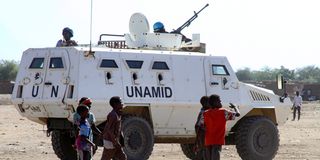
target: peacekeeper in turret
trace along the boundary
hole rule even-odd
[[[56,47],[61,47],[74,46],[78,46],[78,44],[73,40],[71,40],[71,37],[73,37],[73,30],[67,27],[65,28],[64,28],[62,32],[63,38],[64,39],[59,40],[56,45]]]
[[[159,21],[159,22],[154,23],[153,27],[154,31],[154,33],[168,33],[165,29],[164,25],[163,23]],[[181,34],[182,36],[182,41],[186,42],[190,42],[192,40],[188,38],[187,37],[180,33],[177,34]],[[177,33],[173,32],[175,31],[169,33],[175,34]]]
[[[165,29],[165,28],[162,22],[157,22],[153,25],[154,33],[168,33]]]

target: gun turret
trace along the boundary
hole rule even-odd
[[[177,29],[171,32],[172,33],[176,33],[180,34],[182,30],[190,25],[192,21],[193,21],[197,18],[199,13],[207,7],[210,5],[208,4],[206,4],[200,11],[196,12],[194,10],[194,15],[182,25]]]

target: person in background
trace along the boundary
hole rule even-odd
[[[292,106],[293,110],[293,117],[292,121],[294,121],[296,116],[296,112],[298,111],[298,121],[300,118],[301,111],[302,101],[302,97],[300,95],[299,91],[296,91],[296,95],[294,96],[293,103],[293,108]]]
[[[202,107],[198,115],[198,117],[195,125],[196,137],[195,150],[198,159],[201,159],[200,157],[204,157],[202,159],[205,160],[207,160],[205,152],[204,140],[205,138],[205,131],[204,118],[203,114],[206,110],[210,108],[208,101],[209,101],[209,97],[207,96],[203,96],[202,98],[201,96],[200,102],[202,106]]]
[[[78,44],[73,40],[70,39],[73,37],[73,30],[67,27],[65,28],[64,28],[62,32],[63,38],[64,39],[59,40],[56,45],[56,47],[62,47],[73,46],[77,46]]]
[[[220,154],[222,147],[225,143],[225,139],[226,125],[227,120],[234,120],[235,118],[240,116],[240,113],[238,108],[232,104],[231,105],[230,107],[234,109],[235,112],[222,108],[221,99],[220,101],[220,96],[214,94],[209,97],[209,104],[211,108],[205,111],[204,114],[205,136],[206,157],[210,159],[211,160],[220,160]]]
[[[122,134],[121,131],[121,111],[123,108],[123,103],[120,97],[116,96],[115,96],[110,99],[109,103],[113,109],[108,115],[105,127],[103,131],[103,145],[104,147],[102,155],[101,160],[109,160],[113,159],[122,160],[127,160],[127,157],[123,150],[121,143],[120,144]]]

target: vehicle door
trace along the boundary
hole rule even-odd
[[[91,111],[93,112],[95,116],[97,121],[105,121],[106,115],[113,109],[110,107],[106,107],[106,97],[110,98],[114,96],[118,96],[123,97],[122,86],[123,85],[122,80],[122,68],[121,64],[122,62],[119,57],[120,53],[108,52],[110,53],[102,52],[96,52],[95,55],[98,62],[98,66],[92,64],[92,62],[88,60],[84,60],[81,66],[81,70],[83,70],[81,77],[84,80],[79,82],[79,85],[81,85],[81,94],[82,94],[79,98],[83,96],[92,97],[96,99],[93,103],[93,107],[91,107]],[[92,78],[86,78],[86,76],[90,77]],[[96,73],[96,68],[98,69]]]
[[[123,98],[125,102],[133,103],[142,102],[142,103],[146,102],[146,99],[142,91],[144,91],[147,85],[148,77],[144,77],[148,73],[147,66],[150,60],[145,57],[145,56],[134,54],[130,54],[124,53],[126,54],[121,54],[121,58],[123,63],[121,68],[123,68],[122,72],[123,82],[123,93],[125,93]]]
[[[68,112],[63,109],[66,107],[63,103],[64,98],[66,95],[68,84],[70,80],[69,76],[70,72],[70,67],[69,54],[67,49],[57,48],[58,49],[53,49],[49,51],[47,65],[45,66],[46,68],[46,72],[45,76],[43,80],[43,85],[44,84],[42,97],[43,101],[46,105],[46,109],[49,114],[49,116],[56,117],[63,117],[67,116]]]
[[[220,96],[221,100],[224,105],[228,105],[228,103],[239,103],[239,83],[237,78],[226,58],[222,57],[206,57],[205,61],[204,62],[204,67],[206,79],[206,89],[207,95],[216,94]]]
[[[48,50],[42,49],[30,49],[25,51],[22,57],[19,68],[19,72],[17,76],[17,83],[18,85],[16,90],[16,94],[14,99],[21,101],[19,103],[24,105],[19,109],[29,115],[29,117],[46,117],[46,113],[43,107],[42,101],[42,97],[44,84],[44,78],[46,74],[46,66],[48,62],[48,54],[49,54]]]

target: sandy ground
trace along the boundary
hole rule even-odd
[[[58,159],[52,150],[50,137],[46,137],[45,131],[46,127],[30,121],[25,118],[20,116],[14,107],[8,103],[9,95],[0,95],[0,160],[18,160],[22,159],[27,160],[33,160],[37,159],[48,160],[54,160]],[[279,126],[280,138],[280,146],[275,159],[280,160],[320,160],[320,103],[312,103],[303,105],[302,116],[300,121],[289,121],[283,126]],[[167,159],[182,160],[188,159],[183,154],[178,144],[156,144],[150,159],[155,160],[163,160]],[[235,146],[224,146],[222,152],[221,159],[234,160],[240,159],[236,151]],[[102,148],[99,148],[97,153],[93,158],[97,160],[101,157]]]

